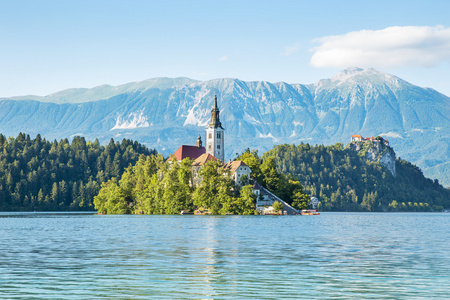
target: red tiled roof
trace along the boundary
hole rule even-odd
[[[253,189],[261,189],[261,187],[258,183],[258,182],[255,181],[253,185]]]
[[[200,148],[196,146],[182,145],[178,150],[173,153],[167,161],[171,161],[174,157],[179,161],[183,160],[183,159],[188,157],[194,160],[206,152],[206,149],[203,147]]]
[[[362,139],[364,138],[360,135],[352,135],[351,138],[355,137],[359,138],[363,138]]]
[[[370,141],[370,140],[374,140],[376,139],[372,136],[373,137],[365,138],[365,140]]]
[[[233,161],[224,165],[224,168],[230,170],[231,172],[235,172],[240,166],[248,166],[242,161]]]
[[[194,166],[200,166],[206,163],[206,162],[218,160],[217,158],[212,155],[208,153],[205,153],[201,155],[191,164]]]

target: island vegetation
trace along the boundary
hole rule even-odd
[[[161,155],[153,155],[149,156],[141,156],[136,164],[127,168],[120,180],[114,178],[102,184],[102,188],[94,200],[95,207],[100,213],[117,214],[178,214],[183,211],[207,210],[209,214],[255,214],[256,195],[253,193],[252,182],[249,178],[244,178],[242,186],[235,185],[228,171],[223,168],[220,161],[214,160],[205,163],[199,171],[198,175],[201,179],[198,185],[194,184],[194,176],[197,176],[192,170],[192,160],[186,158],[181,161],[165,161]],[[274,160],[261,161],[256,152],[245,151],[240,158],[247,163],[254,172],[254,178],[265,185],[268,189],[295,206],[305,207],[309,198],[304,194],[302,185],[291,176],[287,176],[277,171]]]

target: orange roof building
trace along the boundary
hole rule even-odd
[[[384,139],[376,140],[378,139],[372,136],[368,138],[365,138],[360,135],[352,135],[351,138],[351,142],[369,141],[376,142],[384,142],[384,144],[389,146],[389,141]]]
[[[217,158],[212,155],[208,153],[204,153],[198,157],[192,164],[192,166],[200,166],[210,161],[214,161],[218,160]]]
[[[351,142],[360,141],[366,140],[363,138],[365,137],[363,137],[360,135],[352,135],[351,138]]]
[[[232,175],[232,179],[235,181],[236,185],[241,185],[242,181],[241,180],[244,175],[246,175],[246,176],[249,181],[251,171],[248,165],[246,164],[242,161],[231,161],[233,162],[229,162],[224,165],[224,169],[230,171]]]
[[[243,161],[237,160],[239,161],[232,161],[225,164],[224,167],[226,169],[231,171],[229,172],[235,172],[239,167],[243,167],[247,166],[248,167]]]

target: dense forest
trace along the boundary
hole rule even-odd
[[[83,137],[74,137],[71,143],[67,139],[50,142],[38,135],[32,140],[29,135],[21,133],[15,138],[7,138],[0,134],[0,211],[57,211],[98,209],[110,213],[130,213],[169,214],[178,213],[182,210],[207,209],[216,214],[248,214],[254,212],[254,197],[248,184],[238,190],[227,176],[223,176],[225,171],[212,163],[200,170],[198,175],[204,179],[198,187],[192,187],[192,161],[182,161],[171,167],[162,156],[140,144],[126,139],[116,143],[113,139],[104,147],[97,141],[87,143]],[[330,146],[302,144],[296,145],[278,145],[260,157],[256,151],[245,150],[238,158],[244,161],[252,170],[252,178],[296,208],[305,208],[310,196],[317,196],[321,202],[321,209],[328,211],[439,211],[450,206],[450,190],[441,186],[438,181],[425,178],[419,168],[400,158],[396,160],[396,177],[377,162],[366,160],[362,154],[340,144]],[[94,208],[94,196],[97,201]]]
[[[263,159],[275,159],[278,170],[283,173],[295,175],[303,185],[308,194],[318,197],[321,202],[321,209],[329,211],[439,211],[450,206],[450,190],[441,186],[438,181],[425,178],[421,170],[416,166],[400,158],[396,160],[396,167],[397,173],[395,177],[385,168],[377,162],[366,160],[364,156],[349,148],[345,148],[340,143],[330,146],[312,146],[302,143],[298,145],[280,145],[263,154]]]
[[[181,161],[164,162],[163,157],[159,155],[152,155],[146,157],[142,156],[134,166],[127,168],[120,180],[113,178],[103,184],[98,196],[94,200],[95,207],[100,213],[117,214],[178,214],[183,210],[192,212],[196,210],[207,211],[212,214],[255,214],[256,197],[253,193],[252,182],[249,178],[242,178],[243,186],[235,186],[228,171],[223,168],[220,161],[210,161],[206,163],[199,169],[198,174],[193,170],[192,161],[188,158]],[[290,176],[285,176],[276,170],[274,160],[267,160],[263,162],[256,153],[244,152],[240,158],[248,163],[255,171],[256,178],[270,190],[277,194],[296,207],[302,208],[307,207],[308,196],[303,193],[303,188],[300,183]],[[197,185],[193,184],[197,176],[202,179]]]
[[[16,138],[7,138],[0,134],[0,211],[43,211],[94,210],[93,201],[94,196],[98,194],[101,184],[114,177],[120,177],[127,166],[134,165],[138,160],[140,155],[147,155],[156,154],[155,150],[149,150],[141,144],[125,139],[120,142],[116,142],[112,139],[107,146],[100,145],[99,141],[88,142],[82,137],[74,137],[71,143],[66,139],[52,142],[43,139],[38,134],[35,139],[21,132]]]

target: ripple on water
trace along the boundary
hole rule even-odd
[[[397,299],[450,299],[450,214],[405,214],[327,213],[312,217],[298,216],[279,217],[237,216],[218,217],[208,216],[109,216],[66,214],[12,214],[2,213],[0,217],[0,298],[17,299],[65,298],[69,299],[104,298],[127,298],[134,299],[163,298],[197,299],[250,298],[262,299],[289,298],[320,299],[324,298]]]

